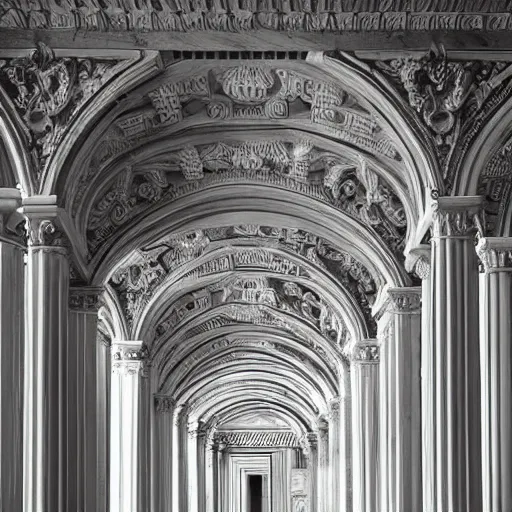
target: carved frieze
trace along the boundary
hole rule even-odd
[[[31,150],[34,157],[39,178],[48,160],[62,139],[64,133],[73,121],[82,106],[105,84],[132,64],[133,60],[88,59],[67,57],[58,59],[52,49],[39,41],[36,49],[27,57],[0,61],[0,83],[10,97],[31,135]]]
[[[90,31],[181,32],[211,31],[216,32],[243,32],[261,29],[290,32],[326,32],[419,31],[459,30],[468,31],[495,30],[509,30],[512,25],[512,21],[509,15],[511,8],[509,0],[495,0],[491,4],[484,0],[477,0],[470,2],[448,2],[441,0],[430,0],[412,3],[412,9],[407,8],[408,4],[400,0],[377,2],[370,0],[349,0],[313,2],[286,2],[279,5],[279,9],[274,8],[274,4],[264,1],[237,0],[229,2],[208,2],[204,0],[186,0],[178,2],[158,0],[135,3],[126,1],[95,3],[89,0],[82,3],[72,0],[65,3],[50,0],[45,4],[39,1],[31,3],[8,1],[4,7],[0,19],[0,27],[27,29],[69,29]]]
[[[215,439],[218,444],[223,444],[228,447],[270,448],[293,448],[299,446],[297,437],[293,432],[251,431],[242,432],[232,431],[218,431],[215,435]]]

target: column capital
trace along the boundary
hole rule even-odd
[[[25,245],[24,217],[17,211],[22,204],[21,194],[18,189],[8,188],[0,188],[0,240],[18,245]]]
[[[172,397],[165,395],[154,395],[155,409],[157,413],[172,413],[176,403]]]
[[[423,280],[429,277],[430,273],[431,257],[431,247],[427,244],[423,244],[411,249],[407,255],[405,261],[405,268],[407,272],[413,273]]]
[[[469,237],[476,233],[477,229],[478,215],[481,214],[483,206],[483,196],[444,196],[435,200],[432,206],[433,216],[433,238],[446,237]]]
[[[139,375],[143,377],[147,376],[147,364],[148,352],[142,341],[118,341],[112,344],[112,369],[113,373],[132,375]]]
[[[485,237],[480,239],[476,247],[476,251],[483,264],[484,271],[489,273],[494,272],[512,271],[512,237]]]
[[[57,198],[54,194],[49,196],[35,196],[24,198],[22,202],[22,206],[19,210],[25,216],[26,222],[26,228],[28,239],[28,245],[31,247],[51,247],[57,249],[64,250],[66,244],[64,232],[61,229],[58,221],[59,209],[57,205]]]
[[[103,292],[103,288],[99,287],[90,287],[71,287],[69,295],[69,308],[72,310],[90,313],[97,313],[101,305],[101,295]]]
[[[392,288],[388,289],[389,303],[389,311],[393,313],[404,314],[419,314],[421,310],[421,302],[422,292],[421,287],[400,287],[396,288]]]
[[[350,356],[351,362],[358,364],[378,364],[380,360],[380,347],[379,342],[375,339],[367,339],[356,343],[352,348]]]

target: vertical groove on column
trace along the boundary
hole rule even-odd
[[[0,278],[1,296],[0,325],[0,511],[22,510],[23,496],[23,469],[22,465],[23,453],[23,377],[24,315],[24,266],[22,249],[12,244],[0,241]]]

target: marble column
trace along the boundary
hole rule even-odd
[[[321,490],[318,486],[318,434],[314,432],[311,432],[307,434],[305,442],[307,461],[307,466],[309,473],[309,500],[311,511],[309,512],[319,512],[318,505],[318,494]]]
[[[209,464],[207,450],[207,431],[203,428],[199,428],[197,432],[197,462],[198,474],[197,481],[198,503],[198,512],[206,512],[206,502],[207,498],[206,491],[207,473]]]
[[[379,448],[378,444],[379,396],[379,348],[377,340],[365,340],[356,344],[352,351],[351,358],[352,407],[352,429],[353,445],[352,449],[353,471],[353,512],[375,512],[379,510],[378,472]]]
[[[101,509],[97,498],[105,496],[98,474],[99,440],[99,432],[98,387],[97,373],[98,367],[97,326],[99,303],[101,289],[89,287],[70,288],[69,303],[68,336],[66,367],[67,371],[67,444],[66,453],[67,457],[68,479],[66,497],[66,510],[77,510],[87,512],[95,512]]]
[[[421,365],[421,427],[422,449],[421,457],[422,467],[422,492],[423,510],[428,510],[428,506],[433,506],[435,493],[435,467],[434,436],[435,428],[434,405],[435,387],[434,382],[435,352],[432,340],[432,328],[433,324],[431,266],[431,245],[424,244],[412,249],[406,259],[405,266],[407,271],[414,274],[421,279],[421,351],[420,355]]]
[[[67,386],[68,316],[69,264],[63,237],[56,224],[58,211],[55,196],[26,198],[23,202],[23,212],[26,216],[29,239],[26,275],[26,322],[24,368],[24,449],[23,512],[59,511],[65,510],[68,484],[67,449]]]
[[[147,418],[144,409],[148,401],[148,370],[146,364],[147,355],[141,341],[124,341],[114,343],[112,347],[111,413],[111,436],[110,447],[111,451],[110,478],[110,512],[147,512],[145,484],[150,465],[145,456],[145,452],[147,448]]]
[[[172,497],[172,481],[173,441],[172,437],[173,431],[173,414],[175,406],[174,400],[168,396],[157,395],[154,399],[154,403],[156,411],[155,419],[156,425],[156,442],[154,447],[156,458],[156,476],[157,481],[156,490],[156,511],[169,512],[173,510]]]
[[[421,353],[421,287],[407,288],[389,288],[387,310],[381,321],[386,325],[380,335],[380,414],[380,448],[381,452],[380,499],[382,509],[399,512],[407,512],[413,510],[421,510],[422,504],[421,451]]]
[[[18,229],[20,222],[23,229],[24,218],[15,211],[21,204],[20,192],[16,189],[0,188],[0,372],[0,511],[21,511],[23,499],[22,432],[23,432],[23,356],[24,334],[24,283],[25,279],[24,258],[25,248]]]
[[[188,499],[188,507],[187,512],[198,512],[199,497],[198,484],[198,474],[200,470],[198,463],[198,426],[197,422],[188,423],[187,457],[186,461],[188,478],[187,477]]]
[[[183,477],[182,466],[182,460],[184,456],[184,448],[182,441],[181,429],[183,405],[174,407],[172,421],[172,459],[172,511],[184,509],[183,494],[181,490]]]
[[[432,354],[430,359],[422,361],[422,372],[430,376],[434,391],[430,397],[432,404],[424,404],[432,413],[432,421],[428,424],[432,430],[424,447],[429,446],[430,452],[423,451],[424,457],[433,457],[429,467],[432,474],[426,476],[432,487],[424,502],[424,510],[441,512],[448,511],[478,512],[482,510],[481,447],[480,430],[481,426],[480,393],[478,298],[478,263],[474,247],[475,221],[481,210],[482,197],[441,197],[434,203],[433,212],[431,267]]]
[[[341,480],[344,476],[341,470],[340,457],[340,441],[342,434],[342,428],[340,424],[340,397],[334,397],[329,403],[329,458],[330,462],[329,467],[328,502],[337,506],[341,509],[342,501],[340,497]]]
[[[330,467],[329,448],[329,427],[328,423],[320,420],[318,428],[318,471],[317,475],[318,481],[318,512],[331,512],[329,499],[330,493],[330,484],[329,471]]]
[[[512,325],[512,238],[500,238],[490,237],[479,240],[477,251],[483,264],[483,273],[480,281],[481,337],[482,417],[482,469],[483,483],[482,487],[484,512],[512,512]]]

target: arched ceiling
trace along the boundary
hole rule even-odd
[[[413,281],[404,268],[405,257],[423,238],[428,228],[430,193],[471,193],[487,188],[490,231],[509,230],[503,199],[510,194],[508,132],[504,97],[511,86],[510,67],[502,62],[449,62],[445,53],[436,49],[420,56],[363,60],[337,51],[265,55],[190,53],[189,58],[165,59],[156,51],[123,50],[76,56],[40,45],[35,53],[4,60],[0,66],[0,131],[6,150],[1,159],[9,162],[25,195],[56,194],[61,226],[67,234],[73,257],[74,281],[107,288],[100,316],[102,336],[115,340],[142,340],[155,373],[155,393],[171,397],[195,422],[220,428],[246,421],[253,414],[278,418],[299,436],[317,429],[334,399],[349,394],[347,355],[354,343],[377,335],[376,318],[382,309],[388,287],[407,286]],[[49,101],[34,84],[38,81],[53,87]],[[489,116],[500,108],[502,113],[493,136]],[[477,174],[464,152],[483,164]],[[472,127],[487,127],[480,137]]]

